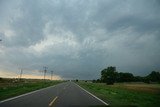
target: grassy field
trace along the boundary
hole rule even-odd
[[[78,82],[78,84],[84,88],[100,98],[106,102],[109,103],[110,107],[160,107],[160,84],[153,84],[135,83],[119,83],[112,85],[107,85],[103,83],[94,83],[82,82]]]
[[[2,100],[12,97],[22,94],[33,91],[39,89],[54,85],[58,84],[59,83],[64,82],[62,81],[53,81],[47,80],[43,81],[45,80],[31,79],[24,79],[20,80],[16,79],[4,79],[4,78],[2,79],[1,77],[0,82],[0,100]]]

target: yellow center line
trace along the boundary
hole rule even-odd
[[[57,96],[49,103],[49,107],[51,107],[58,97]]]

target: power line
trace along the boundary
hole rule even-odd
[[[51,71],[51,81],[53,76],[53,71]]]
[[[45,79],[45,78],[48,67],[44,66],[46,67],[42,67],[44,68],[44,81]]]

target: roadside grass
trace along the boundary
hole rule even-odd
[[[160,105],[160,84],[154,84],[136,83],[117,83],[113,85],[107,85],[103,83],[94,83],[82,82],[78,82],[79,85],[92,93],[103,100],[108,103],[110,107],[159,107]]]
[[[7,79],[5,78],[4,80],[4,78],[0,80],[0,101],[8,98],[23,94],[29,92],[37,90],[43,88],[58,84],[59,83],[64,82],[62,81],[53,81],[47,80],[43,81],[45,80],[31,79],[20,79],[22,80],[14,79]]]

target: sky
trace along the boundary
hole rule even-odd
[[[0,41],[0,77],[12,77],[10,78],[18,77],[21,69],[23,69],[23,77],[30,78],[43,78],[43,68],[44,66],[48,67],[47,72],[47,78],[50,78],[50,71],[54,71],[54,79],[96,79],[100,78],[100,71],[109,66],[116,66],[118,72],[129,72],[135,75],[145,76],[154,70],[160,71],[160,0],[0,0],[0,39],[3,41]]]

